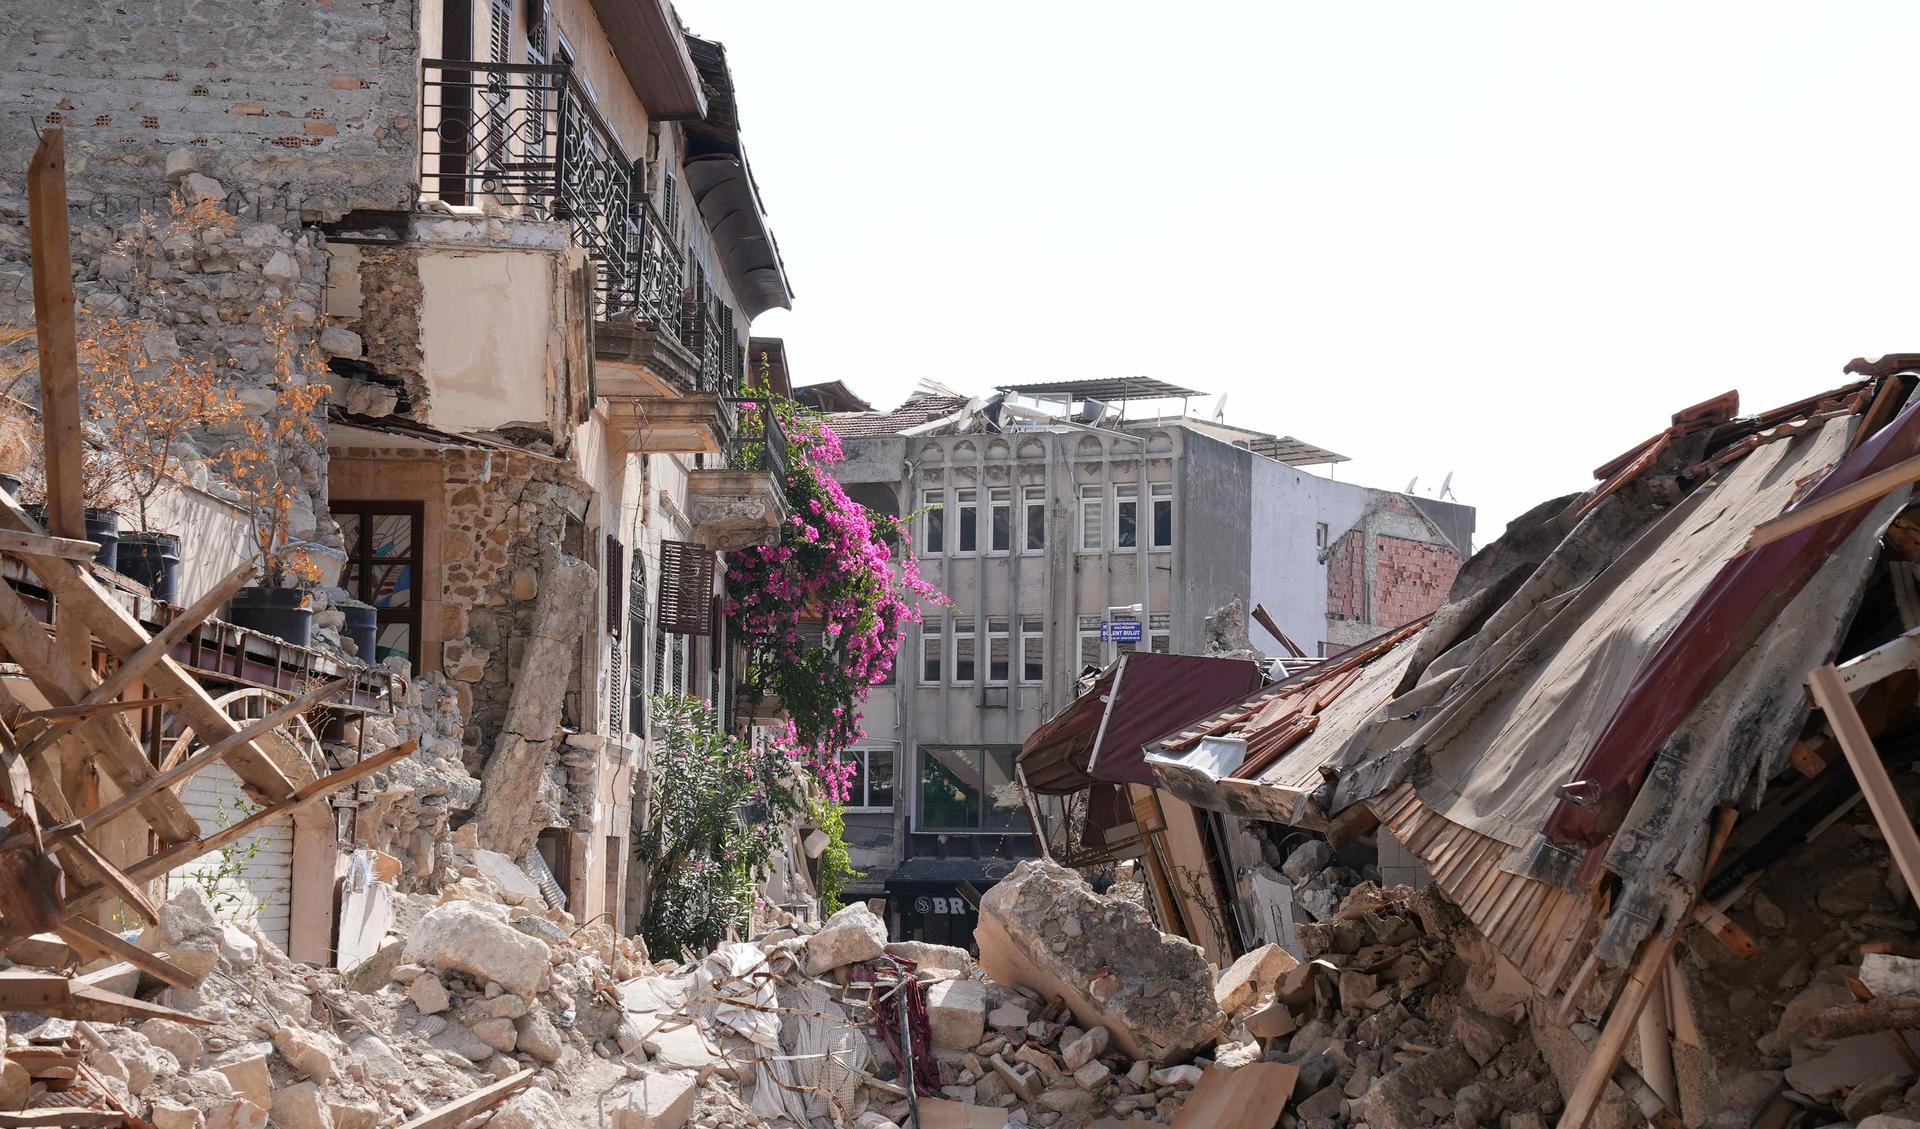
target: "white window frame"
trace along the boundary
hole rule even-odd
[[[1007,617],[988,617],[986,621],[985,642],[985,668],[982,672],[984,686],[1007,686],[1013,679],[1013,636],[1011,619]],[[995,678],[993,672],[994,663],[993,656],[996,643],[1000,645],[1005,657],[1005,672],[1002,677]]]
[[[979,553],[980,533],[978,488],[954,488],[954,543],[952,555],[962,557],[970,557]],[[967,547],[964,540],[968,516],[972,516],[973,536],[973,548]]]
[[[1046,551],[1047,531],[1047,488],[1043,485],[1029,485],[1022,488],[1022,524],[1019,532],[1023,554],[1034,555],[1042,554]],[[1033,514],[1036,509],[1040,514],[1040,544],[1036,546],[1030,544],[1029,533],[1032,527]]]
[[[944,620],[929,620],[921,624],[919,679],[921,685],[942,685],[948,673],[944,624]],[[934,660],[936,677],[927,678],[927,661],[930,656]]]
[[[1023,685],[1044,685],[1046,674],[1045,619],[1041,616],[1020,616],[1019,621],[1019,638],[1017,659],[1020,671],[1019,682]],[[1036,678],[1028,678],[1026,657],[1028,642],[1039,643],[1040,675]]]
[[[1167,613],[1151,613],[1147,630],[1148,650],[1157,653],[1171,653],[1171,615]]]
[[[951,531],[947,528],[944,489],[925,489],[920,492],[920,535],[919,554],[923,557],[938,557],[946,555],[948,535]],[[930,520],[935,513],[940,515],[940,544],[937,548],[931,544]]]
[[[989,555],[1000,556],[1008,555],[1012,550],[1012,544],[1016,531],[1013,525],[1013,500],[1011,487],[989,488],[987,512],[987,544],[984,551]],[[997,518],[1004,513],[1007,543],[998,547],[994,543],[995,532],[1000,528]]]
[[[1078,522],[1077,551],[1083,553],[1096,553],[1104,551],[1104,520],[1103,513],[1106,489],[1103,485],[1093,484],[1080,486],[1078,494]]]
[[[1107,642],[1100,637],[1100,618],[1096,616],[1080,616],[1077,623],[1074,677],[1078,678],[1080,670],[1089,665],[1104,668]],[[1095,663],[1089,664],[1086,660],[1088,641],[1094,643],[1097,656]]]
[[[1172,483],[1152,483],[1150,487],[1149,503],[1147,509],[1148,519],[1146,527],[1150,551],[1170,551],[1174,545],[1176,513],[1174,502],[1174,489]],[[1168,540],[1163,543],[1158,540],[1158,512],[1163,502],[1167,508],[1168,516],[1167,528]]]
[[[980,677],[981,669],[979,646],[979,636],[975,622],[971,617],[957,617],[952,620],[952,644],[950,668],[946,673],[948,685],[965,686],[975,685]],[[973,644],[973,655],[968,661],[973,665],[972,676],[962,680],[961,675],[960,645],[963,637]]]
[[[859,778],[862,795],[858,797],[850,796],[843,810],[854,813],[888,813],[895,810],[901,785],[899,773],[900,763],[897,746],[891,743],[883,745],[858,746],[845,750],[841,756],[858,756],[862,760]],[[894,801],[883,805],[875,805],[867,802],[871,797],[870,782],[872,760],[877,755],[883,755],[892,760]]]
[[[1115,484],[1113,488],[1112,523],[1112,545],[1116,552],[1137,549],[1140,544],[1141,530],[1139,518],[1140,510],[1137,483]],[[1130,507],[1133,512],[1133,541],[1127,544],[1122,543],[1121,515],[1123,507]]]
[[[1330,541],[1330,532],[1328,523],[1318,522],[1315,526],[1315,533],[1316,547],[1322,549],[1328,548]]]

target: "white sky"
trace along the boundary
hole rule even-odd
[[[1838,385],[1848,358],[1919,348],[1920,209],[1911,60],[1920,44],[1920,5],[1733,3],[1165,3],[1047,0],[940,5],[908,0],[677,0],[690,30],[725,41],[739,87],[744,138],[797,294],[795,311],[764,314],[754,332],[786,337],[798,383],[842,379],[880,407],[896,405],[923,375],[972,393],[1014,381],[1142,374],[1222,395],[1231,421],[1296,436],[1351,456],[1338,478],[1430,494],[1450,470],[1457,499],[1480,507],[1480,544],[1536,501],[1590,484],[1590,469],[1661,428],[1675,409],[1737,386],[1749,411]]]

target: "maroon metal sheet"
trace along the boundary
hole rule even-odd
[[[1603,844],[1626,816],[1642,774],[1661,746],[1872,510],[1869,503],[1730,559],[1635,679],[1594,746],[1584,758],[1574,779],[1583,783],[1581,802],[1557,800],[1544,831],[1553,842],[1593,848]],[[1848,454],[1800,503],[1801,507],[1920,453],[1920,400],[1913,402],[1893,421]]]
[[[1124,653],[1089,690],[1027,739],[1019,758],[1028,788],[1040,794],[1069,794],[1097,782],[1157,785],[1157,778],[1144,761],[1144,747],[1155,739],[1180,729],[1246,696],[1261,684],[1260,666],[1247,660],[1139,652]]]

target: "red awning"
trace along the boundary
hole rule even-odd
[[[1143,749],[1148,743],[1245,696],[1261,684],[1260,667],[1252,661],[1128,651],[1101,675],[1092,688],[1037,730],[1026,740],[1018,760],[1028,788],[1035,793],[1060,795],[1077,792],[1096,782],[1156,784],[1155,772],[1143,762]]]

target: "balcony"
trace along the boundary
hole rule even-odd
[[[422,60],[420,180],[423,192],[456,208],[488,206],[525,218],[567,223],[572,240],[596,263],[599,316],[616,317],[635,309],[642,269],[635,217],[644,189],[637,164],[629,158],[567,65],[521,65],[458,60]]]
[[[686,513],[697,537],[714,550],[729,551],[776,543],[789,513],[785,489],[788,457],[787,439],[775,413],[765,404],[751,409],[729,447],[726,468],[696,469],[690,474]]]

